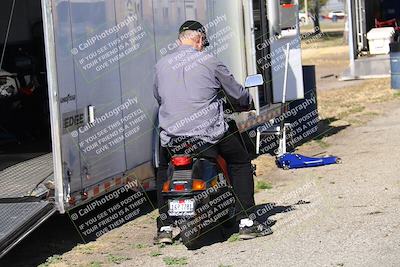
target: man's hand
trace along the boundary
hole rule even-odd
[[[249,109],[251,111],[256,111],[255,105],[253,99],[251,99],[251,101]]]

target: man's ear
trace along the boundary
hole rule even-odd
[[[201,38],[200,35],[195,34],[197,35],[194,37],[194,39],[196,44],[199,43]]]
[[[202,35],[198,35],[196,39],[196,43],[199,48],[200,50],[203,45],[203,39]]]

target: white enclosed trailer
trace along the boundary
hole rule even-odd
[[[51,123],[51,149],[39,156],[34,154],[13,162],[6,154],[3,158],[6,162],[0,173],[0,215],[0,247],[3,255],[31,231],[55,212],[63,213],[128,183],[132,183],[144,190],[155,189],[154,171],[157,142],[157,106],[153,96],[153,67],[161,57],[177,48],[177,30],[185,20],[194,19],[206,25],[211,46],[209,51],[226,63],[238,81],[243,82],[248,74],[262,73],[267,81],[263,87],[251,89],[257,110],[257,116],[249,119],[245,116],[238,124],[240,130],[245,131],[279,116],[284,74],[285,49],[287,42],[291,44],[288,82],[287,101],[303,98],[303,83],[297,1],[235,0],[155,0],[23,0],[18,1],[12,13],[13,0],[6,0],[0,4],[2,12],[9,12],[1,27],[13,16],[9,35],[17,39],[20,34],[23,41],[31,41],[31,35],[26,28],[34,21],[43,24],[43,41],[45,49],[45,83],[48,90],[48,100],[41,104],[48,107],[48,116]],[[22,20],[24,14],[28,14],[37,20]],[[7,49],[14,44],[12,37],[5,45]]]

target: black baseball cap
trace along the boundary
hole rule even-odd
[[[181,33],[187,30],[197,31],[203,34],[204,34],[205,37],[203,45],[206,47],[210,45],[206,36],[206,31],[204,27],[200,22],[192,20],[187,20],[189,21],[184,22],[179,29],[179,33]]]

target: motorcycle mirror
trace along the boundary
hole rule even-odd
[[[259,86],[264,84],[263,76],[260,74],[254,74],[256,75],[251,75],[246,78],[245,85],[243,85],[247,88]]]

